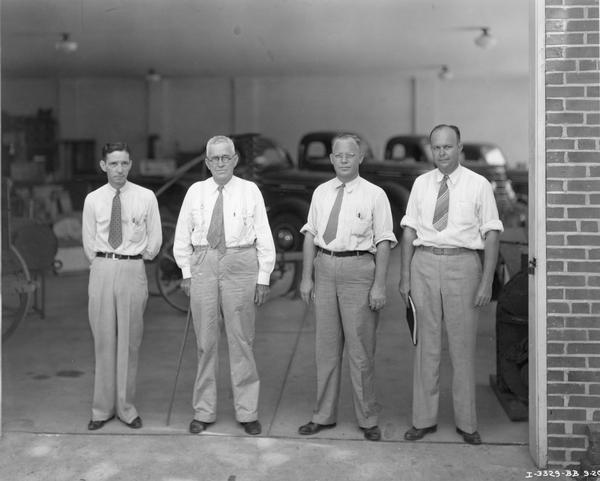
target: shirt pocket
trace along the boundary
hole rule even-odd
[[[208,224],[206,220],[206,210],[204,204],[200,204],[200,205],[192,207],[190,215],[189,225],[192,245],[201,245],[204,238],[206,237],[208,228]]]
[[[252,205],[241,207],[235,215],[235,220],[234,224],[235,228],[235,232],[233,233],[234,241],[238,243],[251,243],[254,239],[255,214]]]
[[[143,240],[146,233],[146,214],[133,215],[129,220],[129,225],[131,234],[130,239],[132,243],[137,243]]]
[[[371,212],[366,210],[359,210],[351,221],[350,226],[350,231],[352,235],[362,238],[370,236],[372,232],[372,225],[373,221]]]
[[[473,202],[469,201],[457,201],[456,218],[457,224],[464,225],[473,225],[476,223],[477,215],[477,204]]]

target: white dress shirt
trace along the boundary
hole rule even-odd
[[[257,284],[269,285],[270,276],[275,264],[275,248],[262,195],[255,183],[234,176],[223,188],[223,211],[226,248],[256,246],[259,269]],[[208,180],[194,183],[188,190],[182,205],[177,222],[173,251],[175,259],[182,272],[183,279],[191,277],[190,259],[194,246],[204,247],[208,245],[207,236],[213,209],[218,196],[218,186],[211,176]]]
[[[124,255],[136,255],[141,254],[144,259],[152,260],[159,252],[162,242],[162,230],[158,204],[155,194],[148,189],[127,181],[120,190],[122,229],[122,244],[115,249],[108,243],[112,204],[116,191],[109,183],[89,193],[85,199],[82,218],[82,240],[85,253],[90,261],[96,256],[96,252],[112,252]]]
[[[336,238],[328,244],[322,239],[328,222],[329,216],[338,193],[338,188],[342,183],[337,177],[318,186],[313,194],[308,216],[307,223],[301,228],[302,233],[308,232],[313,235],[317,246],[333,251],[345,251],[358,250],[376,253],[376,246],[380,241],[389,240],[392,248],[398,243],[393,232],[393,220],[389,201],[383,189],[358,176],[350,182],[345,183],[345,189],[340,211]]]
[[[496,203],[491,185],[484,177],[460,165],[449,176],[448,184],[449,196],[448,225],[443,231],[437,231],[433,226],[433,219],[438,192],[444,175],[438,168],[421,175],[416,179],[412,188],[407,207],[406,214],[401,221],[401,225],[413,228],[417,234],[417,238],[414,242],[414,246],[455,247],[462,247],[476,250],[484,249],[484,238],[486,233],[491,230],[503,231],[503,225],[499,218]]]

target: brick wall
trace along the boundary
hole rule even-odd
[[[548,436],[548,457],[550,466],[566,466],[576,464],[587,448],[587,439],[583,432],[587,423],[600,422],[600,133],[599,0],[546,0],[546,102],[547,248],[547,298]]]

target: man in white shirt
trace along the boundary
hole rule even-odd
[[[218,344],[221,314],[223,320],[228,342],[235,414],[237,421],[242,424],[246,433],[253,435],[261,434],[261,426],[258,420],[259,378],[253,352],[255,329],[255,305],[261,306],[268,296],[270,276],[275,264],[275,249],[262,195],[255,184],[233,175],[238,159],[232,140],[223,136],[217,136],[208,140],[206,148],[206,165],[213,175],[209,179],[195,183],[189,188],[181,208],[176,228],[173,252],[183,278],[181,287],[190,298],[198,351],[198,366],[193,395],[194,417],[189,426],[190,433],[199,434],[216,421],[217,393]]]
[[[100,167],[107,175],[108,183],[87,195],[84,203],[82,223],[82,239],[85,254],[91,262],[89,284],[89,319],[94,340],[95,354],[95,378],[92,411],[92,418],[88,425],[89,430],[98,430],[116,415],[124,423],[134,429],[142,428],[142,421],[134,405],[138,358],[143,332],[143,316],[148,296],[146,272],[143,259],[151,260],[158,254],[162,241],[162,231],[157,199],[152,191],[127,181],[132,162],[127,143],[109,143],[103,147]]]
[[[453,369],[453,382],[452,387],[455,423],[457,432],[468,444],[481,444],[481,438],[477,430],[475,395],[475,354],[477,326],[480,308],[490,302],[499,245],[499,234],[503,229],[490,183],[483,177],[460,165],[459,159],[462,148],[459,129],[455,126],[442,124],[434,127],[430,135],[431,148],[437,168],[418,177],[412,188],[405,216],[400,223],[403,227],[400,293],[407,306],[409,292],[414,302],[419,324],[419,336],[414,358],[412,426],[405,434],[405,439],[412,441],[423,438],[427,433],[436,432],[439,402],[439,370],[442,340],[442,323],[446,327],[450,357]],[[479,254],[483,250],[483,267]]]
[[[298,429],[301,435],[311,435],[336,425],[343,350],[346,344],[349,360],[355,413],[359,426],[367,440],[378,441],[381,437],[378,421],[378,407],[375,396],[374,361],[378,312],[386,303],[385,285],[390,249],[396,245],[390,204],[383,190],[359,176],[359,167],[364,157],[359,140],[356,136],[344,134],[333,139],[331,159],[336,174],[335,178],[317,187],[313,195],[307,222],[301,230],[305,235],[303,250],[303,271],[300,289],[302,299],[308,303],[314,300],[316,317],[316,342],[317,398],[311,421]]]

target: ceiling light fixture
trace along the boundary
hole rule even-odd
[[[158,73],[152,68],[151,67],[146,75],[146,80],[153,83],[160,82],[162,79],[161,75]]]
[[[474,43],[479,47],[483,49],[489,49],[494,47],[497,43],[497,38],[491,35],[489,31],[490,31],[490,27],[481,27],[481,34],[475,38]]]
[[[445,81],[452,80],[454,76],[453,71],[452,73],[447,65],[442,65],[438,73],[438,76],[440,80]]]
[[[78,48],[77,42],[70,40],[70,33],[62,33],[60,40],[56,42],[55,46],[56,50],[66,53],[71,53],[75,52]]]

